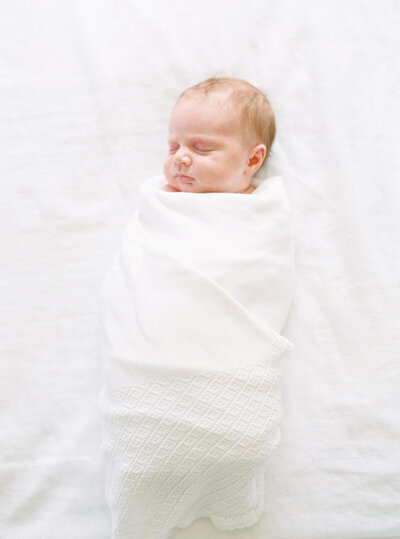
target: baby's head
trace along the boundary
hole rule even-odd
[[[171,190],[199,193],[206,192],[221,192],[250,193],[255,187],[250,185],[252,178],[268,156],[275,136],[275,121],[273,111],[267,98],[260,90],[243,80],[231,78],[211,78],[185,90],[179,98],[172,112],[169,127],[169,153],[164,164],[164,175]]]

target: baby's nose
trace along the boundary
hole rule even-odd
[[[178,151],[175,155],[175,162],[178,164],[182,163],[186,165],[188,165],[191,163],[191,159],[189,155],[186,152],[182,151]]]

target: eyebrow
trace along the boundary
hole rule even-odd
[[[214,143],[218,143],[218,139],[212,136],[206,135],[194,135],[188,137],[192,142],[199,141]],[[168,143],[171,143],[175,141],[172,139],[168,139]]]

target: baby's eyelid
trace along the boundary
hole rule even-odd
[[[195,145],[193,148],[195,151],[200,152],[209,152],[213,150],[212,148],[207,147],[203,147]],[[177,147],[170,147],[169,150],[170,153],[177,151],[179,148],[179,146],[175,146]]]

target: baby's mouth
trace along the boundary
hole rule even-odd
[[[185,175],[181,174],[177,174],[176,176],[178,180],[179,180],[184,183],[192,183],[195,179],[192,177]]]

